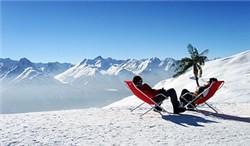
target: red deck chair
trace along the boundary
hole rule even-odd
[[[202,92],[196,96],[195,95],[192,101],[187,101],[184,96],[187,94],[189,94],[191,93],[187,93],[183,95],[182,95],[181,99],[182,98],[188,102],[184,107],[186,107],[188,110],[188,105],[190,105],[196,110],[200,112],[197,107],[201,104],[206,104],[206,105],[217,113],[219,113],[214,109],[216,108],[214,108],[206,102],[208,100],[215,94],[217,90],[218,90],[224,85],[224,81],[218,81],[211,83],[211,85]],[[196,106],[193,106],[194,105]]]
[[[125,80],[127,81],[124,81],[127,86],[133,93],[133,94],[143,101],[143,103],[139,105],[130,111],[132,112],[136,109],[143,105],[145,103],[149,104],[151,107],[150,109],[145,112],[146,113],[141,114],[141,117],[150,111],[156,107],[154,106],[159,106],[162,110],[166,112],[166,110],[159,105],[161,103],[156,104],[158,103],[155,102],[144,93],[136,87],[134,83],[131,81]],[[165,96],[167,98],[166,96],[162,94],[158,94],[157,96],[162,95],[160,96]],[[160,112],[158,113],[162,115]]]

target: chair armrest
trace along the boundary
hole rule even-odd
[[[165,94],[160,93],[155,96],[155,97],[160,96],[162,96],[166,98],[167,99],[170,97],[163,95]]]

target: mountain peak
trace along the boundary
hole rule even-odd
[[[21,61],[30,61],[26,58],[24,57],[19,60]]]
[[[19,65],[24,66],[29,66],[33,64],[26,58],[21,58],[18,63]]]
[[[158,62],[162,61],[160,59],[156,57],[151,57],[153,58],[148,59],[153,62],[153,61]]]
[[[17,64],[18,68],[21,70],[23,70],[28,67],[32,67],[34,70],[38,70],[36,66],[29,60],[26,58],[21,58]]]
[[[151,57],[150,60],[161,60],[157,57]]]
[[[103,60],[104,58],[102,56],[98,56],[93,60]]]

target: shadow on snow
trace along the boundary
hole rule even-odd
[[[187,125],[193,126],[197,126],[204,127],[204,125],[199,124],[202,123],[218,123],[218,122],[206,119],[205,118],[193,115],[183,114],[178,115],[174,115],[170,114],[171,115],[164,115],[161,117],[165,120],[170,121],[179,125],[186,127],[188,127]],[[225,120],[230,120],[239,122],[243,122],[250,123],[250,117],[242,117],[231,115],[229,115],[221,113],[216,113],[208,111],[203,110],[199,110],[206,116],[208,116],[217,118]]]
[[[204,125],[199,124],[202,123],[218,123],[218,122],[210,120],[205,119],[201,117],[193,115],[179,114],[181,115],[164,115],[161,117],[165,120],[170,121],[179,125],[186,127],[189,127],[186,125],[195,126],[204,127]]]
[[[226,120],[231,120],[235,121],[242,122],[250,123],[250,117],[242,117],[231,115],[229,115],[221,113],[216,113],[208,111],[202,110],[201,111],[202,113],[207,116],[210,116]]]

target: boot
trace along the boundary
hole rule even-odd
[[[186,111],[186,108],[182,107],[176,107],[178,108],[174,108],[173,112],[174,114],[178,114]]]

